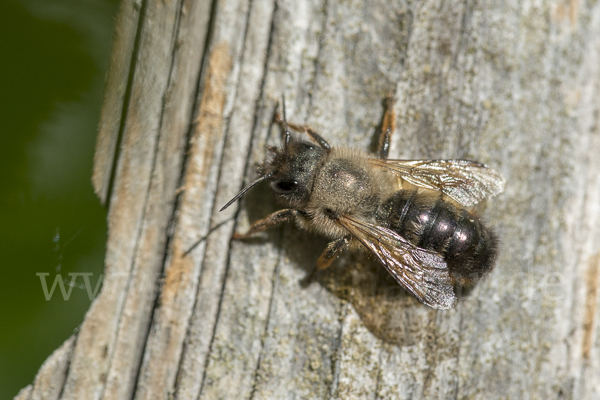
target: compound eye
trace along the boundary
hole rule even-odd
[[[296,187],[298,182],[294,181],[283,180],[279,181],[271,182],[271,187],[276,193],[281,194],[287,194],[292,192]]]

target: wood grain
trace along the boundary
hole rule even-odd
[[[600,246],[600,3],[589,1],[401,1],[185,0],[135,3],[122,1],[95,158],[94,183],[101,200],[107,195],[109,227],[104,285],[77,334],[47,360],[35,381],[16,398],[75,399],[370,399],[449,398],[472,399],[535,398],[600,399],[600,335],[598,329],[598,257]],[[468,293],[462,293],[457,307],[448,311],[429,310],[402,291],[375,262],[361,254],[345,254],[310,284],[304,281],[327,242],[288,225],[248,241],[231,241],[232,234],[276,209],[270,190],[261,184],[223,213],[217,211],[256,175],[255,167],[265,156],[265,146],[279,144],[279,132],[271,123],[281,97],[285,94],[288,120],[313,125],[333,146],[349,145],[374,150],[387,94],[396,96],[397,131],[391,144],[391,158],[464,158],[490,164],[507,178],[506,192],[486,203],[485,218],[503,239],[495,271]]]

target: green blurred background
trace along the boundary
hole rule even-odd
[[[48,273],[47,282],[51,286],[57,274],[68,281],[72,272],[92,273],[90,280],[93,289],[102,275],[106,236],[106,212],[94,195],[90,181],[96,134],[113,26],[118,0],[0,0],[0,113],[1,117],[0,170],[0,263],[2,270],[0,281],[0,399],[11,399],[23,387],[32,382],[39,367],[49,355],[77,330],[91,301],[80,276],[67,301],[57,287],[50,301],[46,300],[38,273]]]

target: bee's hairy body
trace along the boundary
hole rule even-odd
[[[332,148],[330,154],[323,154],[323,158],[311,158],[311,165],[303,165],[303,169],[315,169],[311,194],[299,202],[290,202],[283,196],[278,196],[283,205],[296,207],[301,212],[296,221],[301,228],[321,234],[332,240],[341,239],[349,234],[337,221],[340,216],[360,219],[366,222],[391,229],[417,247],[434,251],[443,256],[454,279],[466,283],[476,277],[480,277],[490,269],[495,258],[497,246],[496,234],[482,223],[480,218],[436,192],[425,189],[418,189],[404,182],[396,176],[371,165],[368,161],[369,154],[359,150],[347,148]],[[349,243],[350,248],[363,248],[354,237]],[[408,188],[394,191],[400,185]]]
[[[323,235],[331,239],[338,239],[348,235],[347,231],[335,222],[340,215],[364,219],[372,223],[376,221],[378,208],[383,200],[392,194],[394,185],[397,179],[390,174],[383,174],[367,162],[368,153],[360,150],[347,148],[332,148],[330,154],[324,155],[319,164],[314,166],[315,171],[314,182],[312,186],[312,192],[298,208],[301,212],[302,217],[298,219],[300,227]],[[281,196],[280,200],[283,205],[290,206],[294,205],[287,202],[285,197]]]
[[[389,98],[387,111],[383,119],[378,158],[358,149],[330,147],[326,140],[308,126],[288,125],[284,118],[279,120],[285,129],[284,145],[278,148],[270,147],[268,156],[259,171],[261,177],[245,187],[220,210],[226,209],[252,187],[263,180],[269,180],[278,201],[286,207],[254,223],[245,234],[234,234],[234,238],[241,239],[288,221],[294,221],[302,228],[322,234],[332,240],[317,261],[317,270],[326,269],[343,249],[360,248],[375,256],[400,284],[422,302],[434,308],[448,309],[458,301],[452,286],[458,282],[464,285],[492,270],[496,255],[497,237],[474,213],[465,208],[475,205],[486,197],[498,194],[504,189],[504,177],[484,164],[462,160],[387,160],[391,133],[394,129],[393,99]],[[292,139],[288,127],[306,133],[314,142],[308,142]]]

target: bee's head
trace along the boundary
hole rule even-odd
[[[292,139],[285,118],[285,102],[283,119],[284,131],[283,146],[268,148],[268,155],[259,172],[261,176],[256,180],[245,187],[219,211],[224,210],[243,195],[248,190],[263,180],[269,180],[271,188],[277,195],[278,200],[288,207],[298,208],[307,202],[311,194],[315,174],[325,157],[326,151],[317,145],[309,142]]]
[[[288,207],[298,208],[307,201],[311,194],[314,179],[316,172],[323,162],[326,152],[317,145],[303,141],[289,140],[283,148],[270,149],[271,153],[263,165],[263,175],[268,176],[272,190],[276,193],[278,199]]]

